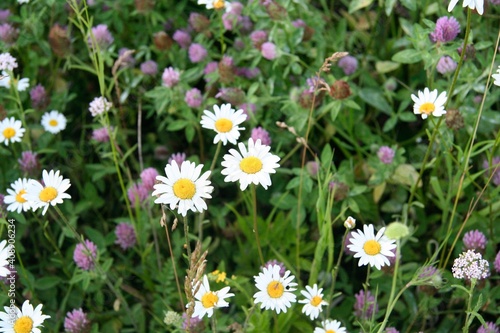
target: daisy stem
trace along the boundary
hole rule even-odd
[[[191,259],[191,250],[189,240],[189,227],[187,218],[187,214],[186,216],[183,216],[184,231],[185,237],[186,247],[188,259],[188,263]]]
[[[255,235],[258,251],[261,263],[261,265],[264,265],[264,258],[262,252],[260,240],[258,231],[257,220],[257,207],[256,192],[256,188],[255,184],[251,184],[251,191],[253,207],[253,227]]]
[[[213,158],[210,168],[211,175],[215,167],[215,165],[217,161],[218,155],[219,155],[222,143],[222,141],[219,141],[217,146],[216,151]]]
[[[217,333],[217,327],[216,314],[214,313],[211,318],[211,322],[212,330],[213,333]]]
[[[159,206],[161,206],[162,214],[162,220],[164,223],[168,246],[172,263],[172,266],[176,282],[176,284],[179,296],[179,300],[181,304],[182,309],[185,309],[182,293],[179,280],[179,276],[177,272],[176,262],[175,261],[174,257],[174,253],[172,249],[171,241],[169,233],[168,226],[166,223],[166,215],[163,204]]]
[[[396,286],[398,274],[399,264],[400,247],[400,243],[399,239],[397,240],[396,241],[396,252],[395,265],[393,275],[391,290],[388,303],[389,305],[386,311],[383,322],[378,331],[378,333],[382,333],[385,328],[387,324],[390,315],[394,306],[400,295],[398,295],[395,299],[394,295],[396,290]],[[405,288],[402,289],[405,290]]]
[[[454,75],[450,88],[447,94],[447,100],[444,106],[445,111],[446,110],[453,93],[456,82],[465,57],[466,49],[467,44],[471,28],[471,10],[472,9],[468,8],[467,15],[467,23],[462,50],[458,64],[456,69]],[[423,159],[418,178],[411,190],[410,196],[408,202],[408,207],[411,208],[411,205],[415,196],[415,193],[422,178],[424,170],[426,169],[425,166],[429,158],[431,150],[443,119],[443,117],[440,117],[431,135],[427,149]],[[454,214],[455,208],[452,212],[452,215],[450,221],[452,221]]]
[[[337,260],[337,262],[333,270],[332,277],[332,283],[330,289],[330,298],[333,297],[334,292],[335,288],[336,280],[340,266],[342,257],[344,252],[345,245],[347,236],[350,230],[346,228],[343,238],[340,250],[339,256]],[[329,301],[326,313],[329,313],[331,304]]]

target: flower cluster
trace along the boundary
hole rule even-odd
[[[454,261],[452,269],[453,276],[458,279],[464,279],[468,280],[475,279],[483,279],[487,278],[490,274],[489,269],[489,264],[487,260],[482,259],[482,255],[473,251],[474,250],[469,250],[461,254]]]

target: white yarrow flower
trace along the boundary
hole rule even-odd
[[[484,0],[463,0],[463,2],[462,6],[464,7],[468,7],[473,10],[477,8],[477,11],[481,16],[484,12]],[[451,12],[457,4],[459,0],[450,0],[449,6],[448,7],[448,11]]]
[[[0,56],[0,70],[4,71],[5,70],[12,71],[16,68],[18,67],[17,61],[16,58],[12,57],[10,53],[6,52],[7,53],[1,53]],[[3,73],[2,76],[4,75]]]
[[[487,260],[483,259],[481,253],[478,253],[473,250],[468,250],[467,252],[463,252],[459,257],[455,259],[453,264],[452,271],[454,277],[460,279],[483,279],[487,278],[490,274],[489,269],[489,263]]]
[[[32,179],[29,180],[27,191],[24,198],[29,201],[34,211],[39,208],[43,208],[42,215],[45,215],[49,205],[56,206],[54,205],[63,203],[63,199],[70,199],[71,196],[65,192],[71,185],[69,179],[64,179],[59,173],[61,172],[52,170],[48,173],[47,170],[43,170],[42,175],[44,185],[37,181]]]
[[[442,92],[438,97],[438,90],[436,89],[431,92],[428,88],[425,88],[423,92],[418,90],[418,97],[412,93],[411,98],[415,103],[413,112],[418,115],[419,113],[424,120],[431,114],[436,117],[439,117],[445,114],[444,106],[447,100],[446,92]]]
[[[205,109],[200,123],[203,128],[214,130],[217,134],[214,139],[213,143],[217,143],[220,141],[225,145],[229,142],[235,145],[240,135],[239,131],[245,129],[244,127],[237,127],[247,119],[242,108],[236,111],[231,108],[231,104],[227,103],[228,104],[222,104],[220,108],[216,105],[213,106],[214,112],[213,113]]]
[[[166,177],[162,176],[155,177],[162,184],[155,184],[152,195],[159,197],[153,202],[161,204],[169,205],[171,210],[178,208],[178,213],[185,217],[189,210],[196,212],[202,212],[208,208],[204,200],[211,197],[213,187],[208,179],[210,175],[210,171],[206,171],[203,175],[200,176],[203,165],[201,164],[197,166],[194,162],[184,161],[180,167],[174,159],[171,163],[166,165],[165,170]]]
[[[322,312],[322,306],[329,304],[323,300],[322,288],[318,288],[317,284],[314,284],[312,288],[310,286],[306,286],[306,291],[302,290],[300,291],[303,296],[307,298],[299,301],[299,303],[305,304],[302,309],[302,313],[304,313],[308,316],[313,320],[319,317],[320,312]]]
[[[28,179],[24,178],[20,178],[11,184],[11,188],[7,189],[8,194],[4,199],[4,203],[8,205],[7,208],[8,211],[17,211],[17,213],[25,212],[29,210],[31,206],[28,200],[26,200],[25,195],[27,191],[28,183]]]
[[[22,126],[21,121],[11,117],[3,119],[0,123],[0,143],[4,143],[7,147],[9,143],[20,142],[24,134],[25,130]]]
[[[254,276],[256,287],[260,290],[253,295],[255,304],[261,303],[260,308],[275,310],[279,314],[281,311],[286,313],[287,309],[291,307],[291,304],[296,302],[296,296],[291,292],[296,290],[297,283],[291,281],[295,278],[288,269],[282,277],[280,273],[281,266],[277,265],[272,265],[268,267],[264,267],[262,272],[257,276]]]
[[[0,332],[7,333],[42,333],[39,327],[43,327],[42,323],[43,323],[45,319],[50,318],[50,316],[42,314],[42,304],[40,304],[34,309],[27,299],[23,304],[21,310],[15,305],[13,309],[9,307],[5,306],[4,308],[5,312],[0,311]],[[14,310],[14,313],[11,311]]]
[[[385,228],[380,229],[376,235],[374,233],[374,229],[373,224],[363,226],[363,231],[359,230],[352,232],[352,236],[349,240],[351,244],[347,245],[348,249],[352,252],[354,252],[354,258],[360,258],[358,266],[367,265],[369,264],[371,267],[375,267],[380,270],[383,265],[391,266],[388,257],[392,257],[396,255],[391,250],[396,248],[395,240],[391,240],[384,235]]]
[[[198,282],[198,284],[193,287],[193,291],[195,299],[196,299],[195,304],[194,312],[192,316],[193,317],[203,318],[206,314],[209,318],[213,315],[213,311],[215,308],[226,307],[230,304],[224,299],[235,295],[227,292],[230,290],[230,287],[225,287],[218,291],[211,291],[210,288],[207,276],[203,275],[203,280]],[[186,307],[190,306],[188,304]]]
[[[89,110],[92,116],[94,117],[110,110],[112,106],[112,103],[108,102],[106,98],[104,97],[96,97],[89,105]]]
[[[244,190],[252,183],[256,185],[261,184],[265,189],[272,184],[270,174],[276,172],[275,169],[279,167],[279,157],[270,153],[270,147],[262,144],[259,138],[255,143],[251,137],[248,141],[248,149],[241,141],[238,145],[239,151],[230,148],[229,153],[223,156],[224,161],[220,164],[225,168],[220,172],[227,177],[223,178],[225,182],[233,182],[240,181],[240,190]]]
[[[41,123],[45,130],[52,133],[52,134],[56,134],[65,129],[66,127],[67,122],[66,117],[62,114],[55,110],[51,110],[53,111],[47,112],[42,116]]]

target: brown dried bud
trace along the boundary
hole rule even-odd
[[[458,130],[464,127],[464,121],[463,117],[458,110],[454,109],[450,109],[446,111],[445,118],[445,122],[447,127],[454,130]]]
[[[468,46],[467,44],[465,51],[464,60],[471,60],[475,58],[476,51],[474,46],[473,44],[469,44]],[[459,55],[461,55],[463,47],[463,45],[457,49],[458,56]]]
[[[163,31],[159,31],[153,35],[153,41],[157,49],[162,50],[169,50],[173,43],[173,41],[171,38],[167,33]]]
[[[266,9],[268,14],[272,20],[284,20],[287,16],[287,12],[285,7],[284,7],[280,4],[276,2],[271,0],[266,6]]]
[[[155,4],[154,1],[155,0],[134,0],[136,9],[139,13],[144,13],[149,11],[153,9]]]
[[[204,33],[206,36],[207,34],[211,35],[209,28],[210,23],[209,19],[205,16],[201,14],[192,12],[194,13],[190,13],[189,22],[190,26],[197,32],[200,33]]]
[[[66,27],[63,27],[57,24],[55,24],[50,30],[48,40],[49,38],[49,43],[54,54],[60,57],[65,57],[68,53],[70,49],[71,44],[68,31]]]
[[[224,56],[222,60],[218,63],[218,68],[220,80],[220,82],[226,84],[230,83],[234,80],[235,74],[235,69],[232,58],[227,56]]]
[[[349,84],[345,81],[341,80],[338,80],[333,83],[330,87],[330,94],[333,98],[341,100],[341,99],[345,99],[351,95],[351,92]]]

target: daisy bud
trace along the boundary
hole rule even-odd
[[[352,229],[354,228],[356,224],[356,220],[352,217],[350,216],[345,220],[344,225],[344,227],[347,229]]]

